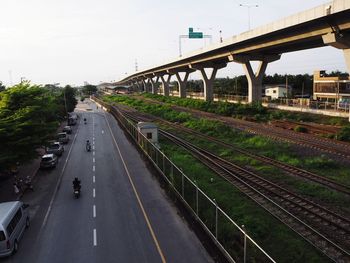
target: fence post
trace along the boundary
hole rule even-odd
[[[242,229],[244,234],[244,259],[243,263],[246,263],[246,234],[245,227],[246,226],[242,225]]]
[[[194,180],[194,181],[196,188],[196,212],[197,216],[199,216],[198,209],[199,211],[198,204],[198,185],[196,180]]]
[[[184,199],[184,174],[181,170],[182,182],[182,196]]]
[[[166,171],[165,166],[165,156],[163,152],[162,151],[163,160],[162,158],[162,163],[163,169],[162,169],[164,174],[166,174],[166,173],[165,169]]]
[[[171,182],[174,187],[174,180],[173,167],[173,163],[171,163]]]
[[[218,238],[218,207],[217,203],[215,199],[213,199],[213,200],[215,204],[215,236],[217,240]]]

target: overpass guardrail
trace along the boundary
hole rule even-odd
[[[117,108],[110,105],[95,97],[90,98],[103,107],[103,109],[111,113],[127,132],[163,177],[165,181],[185,205],[189,212],[193,215],[209,236],[229,261],[234,262],[254,263],[259,262],[276,262],[273,258],[266,253],[245,231],[244,226],[240,226],[221,209],[215,200],[211,199],[198,185],[196,181],[193,181],[175,164],[155,145],[148,140],[143,134],[139,132],[135,124],[125,117]]]

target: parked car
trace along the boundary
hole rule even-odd
[[[17,252],[18,248],[18,244],[23,235],[25,229],[29,227],[30,222],[29,220],[28,205],[24,204],[20,201],[14,201],[8,202],[0,203],[0,257],[8,256]]]
[[[46,154],[42,156],[42,159],[40,164],[40,168],[52,168],[56,167],[58,160],[57,156],[54,154]]]
[[[70,134],[72,133],[72,127],[70,126],[66,126],[63,128],[63,132],[67,132],[65,133]]]
[[[64,150],[64,149],[63,145],[59,142],[54,142],[52,143],[47,147],[46,152],[48,154],[54,154],[58,156],[61,156],[63,154]]]
[[[58,141],[65,144],[66,143],[68,143],[69,139],[69,135],[65,132],[60,132],[62,133],[58,133],[57,136]]]

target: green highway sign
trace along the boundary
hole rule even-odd
[[[203,33],[201,32],[193,32],[191,33],[190,31],[189,36],[189,38],[198,38],[196,39],[200,38],[203,38]]]
[[[198,38],[196,39],[200,38],[203,38],[203,33],[201,32],[194,32],[192,27],[190,27],[189,30],[189,38]]]

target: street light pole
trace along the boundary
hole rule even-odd
[[[248,11],[248,30],[250,30],[250,8],[253,7],[258,7],[258,4],[240,4],[239,6],[243,7],[247,7]]]

